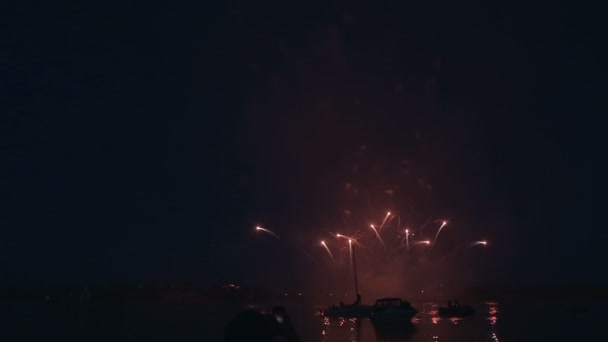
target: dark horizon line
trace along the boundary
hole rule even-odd
[[[35,291],[42,290],[55,290],[94,289],[135,289],[139,288],[150,289],[212,289],[223,288],[231,283],[227,283],[204,284],[197,283],[187,284],[181,284],[177,283],[171,284],[154,284],[146,283],[134,285],[135,284],[116,283],[112,284],[76,285],[8,285],[0,286],[0,292],[10,290],[31,290]],[[562,285],[498,285],[476,286],[459,286],[451,288],[451,291],[522,291],[553,290],[583,290],[597,289],[608,290],[608,283],[588,283],[586,284]],[[284,287],[273,287],[251,284],[239,285],[240,289],[257,289],[290,291]],[[440,290],[438,288],[433,288],[428,291]],[[319,292],[319,290],[312,290],[312,292]]]

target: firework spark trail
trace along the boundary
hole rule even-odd
[[[386,250],[387,248],[384,242],[378,232],[374,226],[375,225],[370,225],[370,226],[373,230],[377,238],[383,246]]]
[[[396,228],[393,229],[394,232],[398,234],[401,232],[401,215],[398,215],[398,220]]]
[[[411,245],[424,244],[429,245],[432,243],[428,240],[423,240],[419,241],[415,241],[411,243]]]
[[[280,237],[275,233],[267,229],[257,226],[256,229],[256,231],[262,231],[267,233],[273,236],[278,239],[280,239]]]
[[[477,245],[480,245],[487,246],[487,241],[483,240],[482,241],[478,241],[470,243],[466,243],[456,246],[454,250],[443,258],[444,259],[448,258],[454,255],[464,247],[471,248]]]
[[[355,236],[347,236],[339,233],[335,234],[330,233],[330,236],[331,235],[339,239],[340,238],[347,239],[352,242],[352,244],[369,251],[371,253],[375,255],[371,249],[371,248],[364,244],[360,242],[361,240],[365,238],[365,234],[362,232],[356,232]],[[346,248],[345,246],[343,249]]]
[[[420,235],[422,232],[422,231],[428,224],[431,220],[432,218],[432,214],[422,226],[420,226],[419,231]]]
[[[400,249],[405,248],[408,252],[409,255],[410,248],[414,246],[423,244],[429,246],[432,244],[431,240],[425,240],[411,241],[410,239],[410,242],[400,244],[397,249]]]
[[[405,244],[401,244],[397,249],[396,251],[404,247],[408,250],[408,256],[409,258],[409,254],[410,246],[414,246],[423,244],[426,245],[431,245],[431,241],[429,240],[422,240],[420,241],[413,241],[409,243]]]
[[[435,244],[438,237],[443,228],[447,225],[447,221],[442,221],[442,224],[438,230],[432,244],[433,247],[434,245]]]
[[[387,222],[387,224],[391,222],[396,216],[397,215],[391,215],[387,220],[386,224]]]
[[[406,244],[408,256],[408,258],[410,257],[410,253],[409,236],[409,229],[407,229],[405,230],[406,234]]]
[[[352,269],[353,263],[353,256],[352,241],[353,243],[352,239],[349,239],[349,249],[350,265]]]
[[[469,245],[469,248],[474,247],[476,245],[482,245],[486,246],[487,245],[487,241],[483,240],[482,241],[478,241],[474,242]]]
[[[321,244],[325,249],[334,263],[335,263],[335,260],[333,255],[328,247],[325,242],[326,241],[321,241]]]
[[[391,213],[389,210],[384,218],[379,228],[381,229],[385,226],[384,225],[389,217],[390,217]]]
[[[344,238],[349,240],[353,240],[356,244],[357,243],[357,239],[353,238],[355,237],[348,236],[341,234],[338,233],[334,235],[336,236],[334,237],[339,238]]]
[[[362,238],[361,236],[360,238],[356,239],[353,238],[352,240],[352,244],[357,246],[362,249],[364,249],[375,255],[372,249],[368,246],[360,242]]]

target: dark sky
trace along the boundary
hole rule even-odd
[[[3,45],[2,130],[0,276],[14,284],[167,281],[193,280],[206,283],[230,279],[267,284],[286,272],[306,277],[319,261],[309,264],[298,252],[319,254],[316,244],[327,228],[337,225],[346,201],[341,192],[348,181],[371,187],[406,186],[390,177],[404,159],[415,166],[414,181],[432,185],[432,194],[413,192],[406,194],[419,210],[449,218],[467,239],[487,238],[492,244],[481,262],[469,260],[485,283],[513,284],[606,282],[606,273],[596,268],[604,244],[603,224],[593,216],[598,185],[594,164],[602,150],[593,118],[597,111],[599,88],[598,25],[592,12],[541,4],[526,7],[470,4],[397,6],[363,5],[356,1],[280,2],[269,4],[233,1],[215,4],[122,4],[17,5],[7,10],[8,38]],[[379,173],[352,175],[363,145],[368,155],[363,163]],[[283,239],[275,241],[252,232],[257,223],[276,231]]]

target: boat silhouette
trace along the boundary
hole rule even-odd
[[[321,310],[322,316],[330,318],[366,318],[370,317],[372,310],[373,306],[369,305],[365,305],[361,303],[361,295],[358,290],[358,284],[356,263],[355,250],[353,245],[352,250],[353,270],[355,287],[356,299],[353,304],[346,305],[342,303],[339,305],[333,305]]]

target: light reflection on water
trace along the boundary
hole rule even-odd
[[[174,303],[151,301],[115,301],[101,300],[84,307],[65,301],[0,301],[0,321],[5,323],[0,335],[0,341],[30,340],[35,341],[53,340],[110,341],[222,341],[224,328],[235,314],[249,308],[264,310],[275,305],[284,305],[302,342],[326,341],[410,341],[414,342],[517,341],[605,341],[603,330],[607,319],[602,311],[608,303],[604,301],[577,301],[568,299],[564,301],[556,300],[516,301],[472,303],[476,311],[476,315],[458,320],[437,317],[437,303],[413,304],[420,312],[409,325],[374,327],[369,320],[327,320],[315,315],[315,309],[312,304],[303,301],[287,303],[262,303],[255,305],[248,303]]]
[[[438,316],[437,304],[433,303],[413,305],[421,312],[412,319],[411,323],[405,323],[397,325],[377,326],[367,319],[352,319],[348,320],[340,319],[320,319],[320,341],[330,342],[337,341],[414,341],[431,341],[435,342],[464,341],[490,341],[495,342],[499,341],[498,333],[495,328],[499,320],[498,311],[498,302],[490,305],[484,303],[479,305],[475,308],[477,313],[475,316],[461,318],[457,317],[443,318]],[[308,336],[302,340],[311,340]]]
[[[580,302],[573,306],[572,301],[564,302],[556,301],[522,301],[503,303],[490,302],[473,305],[476,312],[474,316],[459,318],[439,318],[436,303],[412,304],[420,311],[410,325],[376,327],[367,319],[346,321],[324,320],[317,320],[317,329],[302,330],[302,341],[358,341],[362,342],[375,341],[452,342],[481,341],[497,342],[502,341],[572,341],[595,340],[602,336],[601,328],[607,319],[599,312],[607,303],[599,302]]]

